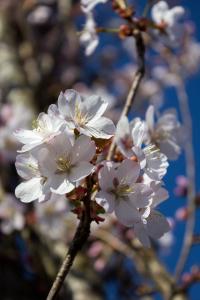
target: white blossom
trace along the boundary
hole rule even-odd
[[[152,210],[146,219],[144,214],[142,215],[143,219],[142,222],[139,222],[134,225],[134,231],[137,237],[140,241],[145,247],[150,247],[150,238],[157,240],[157,239],[161,238],[164,234],[170,230],[170,228],[169,224],[167,220],[160,212],[153,210]]]
[[[81,7],[84,12],[89,12],[93,9],[94,9],[95,6],[100,3],[105,3],[109,0],[81,0]]]
[[[21,183],[16,187],[15,192],[16,197],[19,198],[22,202],[26,202],[27,203],[33,201],[37,199],[39,200],[39,202],[46,200],[51,196],[49,181],[44,174],[42,174],[40,166],[40,160],[29,153],[24,153],[26,154],[21,154],[16,157],[16,161],[15,165],[18,173],[25,181]],[[42,161],[42,157],[40,155],[40,150],[39,152],[39,156]]]
[[[154,107],[150,106],[147,111],[146,116],[146,122],[148,129],[148,142],[154,143],[157,147],[159,147],[161,152],[165,154],[170,160],[176,160],[178,157],[181,151],[180,145],[182,138],[183,130],[181,125],[177,119],[177,115],[175,110],[168,110],[163,113],[158,119],[156,123],[155,124],[154,117]]]
[[[151,144],[144,147],[141,147],[144,143],[146,136],[146,124],[138,118],[134,119],[129,125],[128,117],[123,117],[118,123],[115,137],[116,139],[116,143],[122,153],[125,157],[130,158],[135,155],[139,161],[141,167],[148,176],[155,180],[161,180],[166,173],[168,165],[167,158],[158,148],[155,144]]]
[[[90,137],[100,138],[104,139],[108,139],[112,137],[115,131],[115,127],[112,121],[107,118],[102,116],[104,113],[108,105],[108,103],[96,95],[88,97],[82,97],[76,91],[72,90],[66,90],[64,94],[61,92],[58,99],[58,110],[62,118],[66,121],[69,128],[74,129],[76,128],[79,132]],[[57,109],[55,105],[49,108],[53,110],[57,113]]]
[[[57,136],[49,143],[48,147],[42,149],[42,153],[40,154],[43,158],[40,163],[40,167],[45,177],[49,179],[50,183],[50,188],[51,192],[62,195],[68,193],[74,189],[76,184],[90,174],[94,170],[94,166],[89,162],[93,157],[96,151],[95,143],[88,137],[81,135],[75,140],[71,139],[68,135],[66,131]]]
[[[81,33],[80,38],[80,42],[85,48],[85,54],[88,56],[92,54],[95,50],[99,43],[99,38],[96,31],[96,26],[92,13],[91,14],[90,12],[86,14],[86,22],[82,32]]]
[[[57,135],[59,135],[62,129],[63,121],[63,120],[59,118],[55,115],[51,114],[50,110],[48,114],[42,113],[40,113],[37,119],[33,123],[33,130],[19,129],[14,132],[15,137],[24,145],[20,151],[17,152],[25,152],[35,148],[42,145],[42,144],[47,143]]]
[[[168,42],[168,40],[170,41],[170,45],[174,46],[180,38],[183,30],[183,26],[180,22],[180,21],[185,13],[184,7],[180,6],[176,6],[170,9],[166,1],[159,1],[159,2],[155,4],[152,8],[151,13],[153,21],[158,25],[164,27],[166,32],[167,36],[163,36],[164,41]]]
[[[170,230],[170,227],[168,222],[166,218],[159,212],[154,209],[157,206],[164,201],[169,197],[168,193],[166,189],[162,187],[162,183],[153,181],[147,176],[144,176],[144,178],[143,183],[147,184],[153,191],[149,207],[148,206],[149,212],[150,213],[147,213],[147,209],[141,209],[140,211],[141,215],[141,219],[134,226],[134,231],[137,237],[140,241],[145,247],[150,247],[150,238],[157,240],[157,239],[161,238],[164,234]]]
[[[99,183],[101,190],[97,193],[96,198],[97,203],[104,207],[105,211],[109,213],[115,212],[115,214],[119,221],[126,226],[133,226],[135,223],[140,221],[141,217],[139,210],[142,209],[146,210],[150,202],[150,198],[153,191],[149,186],[142,183],[138,183],[137,180],[140,173],[140,168],[139,164],[131,160],[125,159],[121,164],[117,164],[109,162],[105,163],[103,167],[99,172]]]
[[[63,195],[72,191],[75,187],[76,183],[87,176],[93,171],[94,167],[89,161],[93,158],[96,150],[95,143],[85,136],[79,136],[76,140],[72,138],[67,130],[65,131],[50,141],[47,147],[43,147],[33,154],[27,153],[18,155],[16,161],[16,168],[18,173],[25,181],[18,185],[15,191],[16,196],[23,202],[30,202],[37,199],[40,201],[48,200],[52,197],[52,193]]]

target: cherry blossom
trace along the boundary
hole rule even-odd
[[[85,46],[85,54],[88,56],[92,54],[95,50],[99,43],[99,38],[96,31],[96,25],[93,16],[93,14],[89,12],[89,13],[86,14],[86,22],[82,32],[80,36],[80,43]]]
[[[150,247],[150,238],[157,239],[161,238],[164,234],[170,230],[170,227],[168,222],[166,218],[159,212],[154,209],[157,206],[164,201],[169,197],[168,193],[166,189],[162,187],[162,183],[157,181],[152,181],[149,177],[145,175],[144,178],[143,182],[148,185],[150,186],[153,191],[151,198],[150,205],[148,206],[148,210],[146,209],[141,209],[140,211],[141,215],[141,219],[134,226],[134,231],[137,237],[140,241],[145,247]]]
[[[154,239],[156,240],[160,238],[171,229],[167,220],[160,212],[153,210],[152,210],[148,216],[149,217],[145,218],[145,214],[142,214],[142,220],[141,222],[137,222],[134,226],[134,231],[137,237],[140,241],[145,247],[150,247],[151,243],[150,242],[150,238]]]
[[[15,165],[18,173],[25,181],[19,184],[16,188],[15,193],[16,197],[21,199],[20,200],[23,202],[29,202],[33,201],[37,199],[39,200],[39,202],[46,200],[51,197],[49,182],[45,176],[41,171],[40,166],[40,162],[38,158],[29,153],[24,153],[26,154],[21,154],[16,157],[16,161]],[[40,151],[39,153],[39,158],[40,156]]]
[[[170,9],[166,1],[159,1],[159,2],[155,4],[152,8],[151,14],[152,16],[153,21],[159,26],[165,29],[167,36],[163,34],[163,40],[167,43],[169,39],[170,45],[174,46],[178,43],[176,42],[180,39],[183,29],[183,27],[180,21],[183,16],[185,12],[184,8],[181,6],[176,6]]]
[[[24,145],[20,151],[17,152],[25,152],[42,145],[43,143],[47,143],[57,135],[59,135],[62,129],[63,121],[63,120],[51,114],[51,110],[49,113],[50,114],[40,113],[37,119],[33,123],[33,130],[20,129],[16,130],[14,134],[17,139]]]
[[[57,136],[49,143],[48,147],[43,148],[40,154],[43,158],[40,163],[40,167],[45,177],[49,179],[50,183],[50,188],[51,192],[62,195],[68,193],[74,189],[77,182],[78,182],[86,177],[94,170],[94,166],[89,162],[93,157],[96,151],[95,143],[88,137],[82,135],[77,138],[73,140],[68,136],[67,131],[65,131]]]
[[[83,97],[77,92],[73,90],[66,90],[64,94],[61,92],[58,99],[58,110],[62,118],[66,121],[69,128],[74,129],[76,128],[79,132],[90,137],[105,139],[109,139],[113,136],[115,131],[115,127],[112,121],[107,118],[102,116],[104,113],[108,105],[108,103],[98,96]],[[49,108],[58,113],[55,105]]]
[[[156,180],[161,180],[166,173],[168,165],[167,158],[154,144],[150,144],[144,147],[141,147],[144,143],[146,135],[146,124],[138,118],[135,119],[129,124],[127,117],[123,117],[119,122],[117,126],[116,134],[115,139],[116,137],[116,143],[123,155],[129,158],[135,155],[139,161],[141,167],[144,171],[146,173],[152,178]]]
[[[141,208],[145,211],[148,207],[153,190],[149,186],[142,183],[137,182],[138,177],[140,173],[140,168],[139,164],[131,160],[127,159],[120,164],[117,164],[109,162],[105,163],[103,167],[99,173],[99,183],[101,190],[97,193],[96,198],[97,203],[104,207],[105,211],[109,213],[115,212],[116,217],[118,218],[119,222],[126,226],[133,226],[137,222],[141,221],[141,215],[139,211]]]
[[[183,129],[181,125],[177,119],[177,115],[175,110],[168,110],[163,113],[158,119],[155,124],[154,117],[154,107],[150,106],[147,111],[146,116],[146,122],[148,129],[148,142],[154,143],[160,150],[163,153],[171,160],[176,160],[181,152],[181,149],[180,145],[182,141],[182,137]]]

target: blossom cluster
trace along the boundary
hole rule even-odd
[[[146,19],[147,28],[145,29],[154,39],[157,35],[161,41],[167,46],[173,48],[179,46],[184,33],[183,27],[182,20],[185,14],[185,9],[181,6],[177,6],[170,8],[167,2],[163,1],[160,1],[152,6],[151,13],[151,18]],[[88,56],[92,54],[95,50],[99,43],[98,29],[95,21],[93,11],[96,5],[101,4],[108,2],[108,0],[81,0],[81,8],[86,17],[86,21],[82,32],[80,36],[80,42],[85,48],[85,54]],[[122,18],[126,18],[126,9],[121,2],[121,4],[117,1],[113,1],[113,6]],[[120,37],[123,37],[131,35],[128,29],[125,25],[122,25],[122,33],[119,27],[119,29],[115,31],[118,32]],[[127,28],[127,33],[123,31],[123,28]],[[142,22],[144,23],[144,19],[142,18]],[[129,7],[127,11],[128,13]],[[133,19],[133,23],[135,22]],[[130,15],[129,18],[130,21]]]
[[[16,159],[16,167],[18,174],[25,180],[16,187],[15,195],[23,202],[30,202],[37,199],[41,202],[52,199],[56,201],[63,201],[69,195],[80,187],[88,188],[85,179],[90,175],[99,180],[95,183],[96,189],[91,200],[104,208],[105,212],[110,213],[114,212],[119,221],[125,226],[134,227],[134,233],[145,246],[150,246],[150,237],[158,239],[169,230],[169,225],[164,216],[153,208],[168,198],[168,192],[163,186],[162,179],[167,171],[168,159],[176,159],[180,153],[179,138],[180,125],[174,112],[169,110],[154,123],[154,109],[151,105],[147,112],[145,122],[136,117],[130,124],[127,117],[122,117],[116,128],[111,120],[103,116],[108,104],[98,96],[83,97],[74,90],[68,90],[59,95],[57,104],[50,105],[47,113],[40,113],[37,119],[33,123],[33,130],[19,129],[13,134],[23,145]],[[115,135],[114,140],[117,146],[118,156],[114,161],[105,161],[103,154],[107,144],[106,140],[110,139]],[[106,146],[99,147],[99,143]]]

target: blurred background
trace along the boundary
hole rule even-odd
[[[73,236],[77,222],[76,215],[70,212],[68,201],[22,204],[14,195],[14,190],[20,180],[16,173],[14,164],[17,150],[20,146],[13,136],[13,131],[18,128],[29,128],[39,112],[46,111],[49,105],[56,102],[60,92],[71,87],[86,95],[99,94],[109,102],[108,116],[116,123],[130,86],[137,64],[133,38],[121,40],[118,35],[101,33],[100,42],[95,52],[90,56],[86,56],[84,47],[80,45],[79,36],[85,22],[85,16],[81,10],[79,1],[67,0],[0,0],[0,171],[0,300],[19,300],[45,299],[69,243]],[[134,238],[134,232],[130,229],[125,229],[111,217],[101,224],[100,229],[93,225],[91,238],[79,256],[58,299],[91,300],[104,299],[108,300],[163,299],[152,283],[152,278],[142,264],[136,250],[133,245],[127,248]],[[200,186],[200,149],[199,133],[200,129],[199,115],[200,107],[200,76],[199,72],[200,60],[200,17],[200,2],[194,1],[169,1],[170,5],[182,5],[186,10],[185,27],[185,39],[182,48],[173,52],[180,68],[178,75],[172,71],[173,62],[168,62],[160,54],[156,47],[152,47],[146,53],[147,67],[146,74],[130,116],[144,116],[146,109],[151,102],[160,110],[173,107],[179,110],[176,92],[176,77],[181,75],[186,85],[193,124],[193,145],[195,153],[196,180],[197,194]],[[186,200],[187,192],[187,179],[185,175],[185,161],[183,153],[178,161],[171,163],[165,180],[166,186],[170,193],[170,199],[159,208],[169,219],[173,229],[156,243],[153,243],[154,252],[145,252],[146,257],[156,255],[166,269],[167,276],[172,275],[181,250],[187,216]],[[194,243],[191,249],[181,280],[186,282],[193,272],[199,272],[200,258],[199,236],[200,232],[200,214],[197,207]],[[122,22],[113,11],[109,0],[107,4],[99,4],[94,11],[95,20],[99,27],[118,27]],[[197,282],[189,288],[189,299],[199,300],[200,284]],[[128,2],[132,4],[140,17],[146,2],[133,0]]]

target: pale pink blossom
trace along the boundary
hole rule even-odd
[[[116,139],[116,143],[123,155],[129,158],[135,155],[138,159],[141,167],[148,176],[155,180],[161,180],[166,173],[168,165],[167,158],[154,144],[149,144],[151,145],[144,146],[147,131],[146,124],[138,118],[134,119],[129,125],[128,117],[123,117],[119,122],[117,126],[115,138]]]
[[[153,6],[151,12],[152,18],[155,23],[160,26],[165,28],[166,34],[163,34],[163,41],[172,46],[176,46],[182,35],[183,31],[183,26],[180,21],[183,17],[185,13],[184,7],[180,6],[176,6],[170,9],[166,1],[160,1],[154,5]]]
[[[146,116],[146,122],[148,130],[148,134],[147,143],[154,143],[160,150],[163,153],[171,160],[176,160],[181,152],[181,148],[180,145],[183,138],[183,129],[180,123],[177,118],[176,110],[167,110],[158,118],[155,124],[154,110],[154,106],[150,106],[147,111]]]
[[[105,163],[99,173],[99,183],[101,190],[97,193],[96,198],[97,203],[104,207],[105,211],[108,213],[114,212],[119,222],[126,226],[132,226],[141,219],[141,215],[139,211],[141,208],[145,210],[148,205],[149,205],[151,196],[153,191],[150,187],[142,183],[138,183],[137,180],[140,173],[140,168],[139,164],[130,160],[126,159],[120,164],[110,163],[112,162]]]
[[[65,120],[68,127],[72,129],[77,129],[80,133],[90,137],[100,138],[105,139],[109,139],[114,135],[115,129],[113,122],[109,119],[103,116],[104,113],[108,105],[109,104],[99,96],[82,97],[79,93],[73,90],[66,90],[65,93],[60,93],[58,100],[58,108],[54,105],[49,108],[55,113],[55,114],[59,112],[61,117]]]
[[[99,38],[96,31],[96,24],[93,17],[92,13],[87,13],[86,16],[86,22],[82,32],[81,33],[80,38],[80,42],[85,48],[85,54],[88,56],[90,56],[95,50],[99,43]]]
[[[15,137],[24,145],[20,151],[17,152],[25,152],[33,149],[45,143],[47,143],[57,135],[61,133],[63,122],[63,120],[59,118],[55,115],[51,114],[51,110],[48,114],[42,113],[40,113],[37,119],[33,123],[33,129],[31,130],[23,129],[19,129],[14,132]]]

